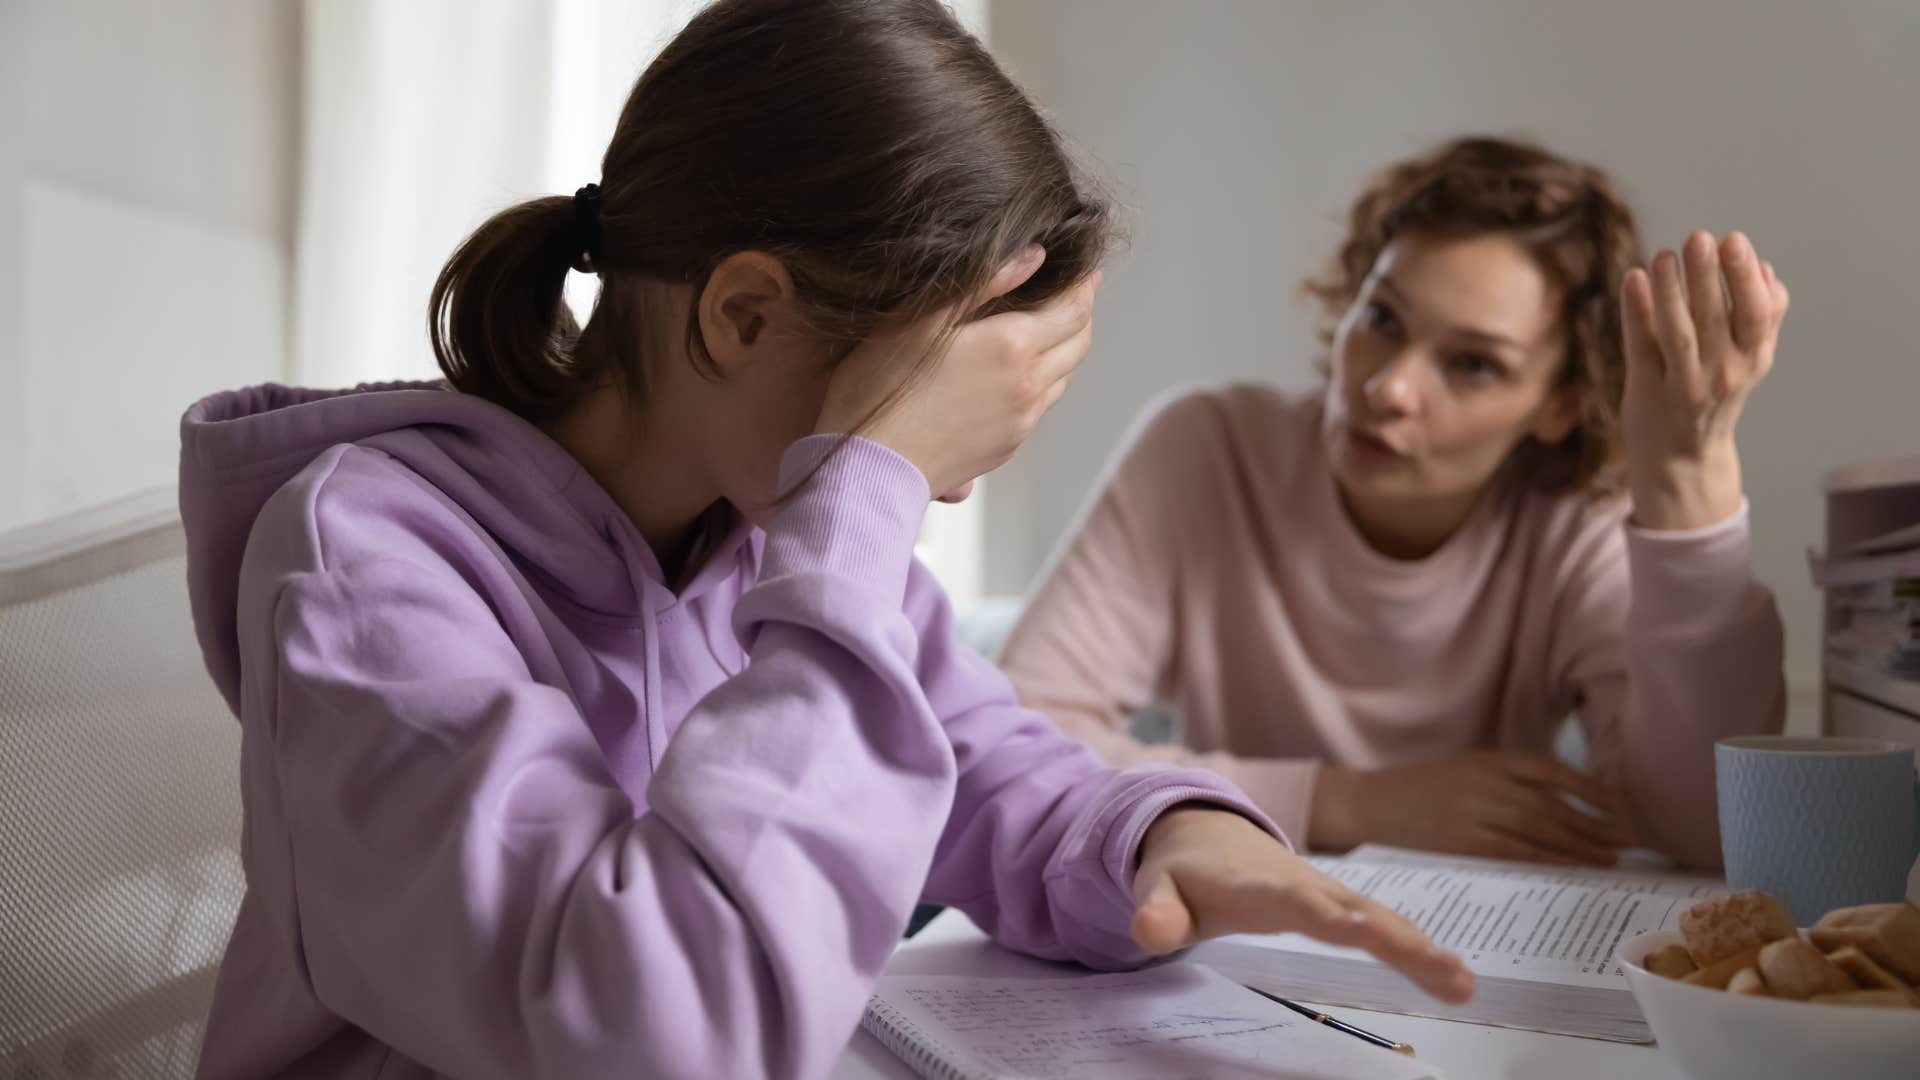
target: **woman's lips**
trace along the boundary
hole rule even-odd
[[[1381,437],[1358,428],[1349,427],[1347,432],[1349,447],[1363,458],[1382,461],[1398,461],[1406,456],[1403,452]]]

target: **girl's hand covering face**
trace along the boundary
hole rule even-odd
[[[1045,305],[1032,311],[1005,312],[963,324],[924,369],[916,363],[931,331],[928,326],[909,326],[862,342],[834,371],[815,433],[856,433],[893,449],[919,467],[935,497],[955,497],[976,478],[1006,463],[1067,386],[1072,374],[1092,345],[1092,305],[1102,277],[1097,271]],[[1045,254],[1036,245],[1010,261],[966,308],[968,313],[1022,285],[1043,263]],[[938,324],[961,312],[949,312],[930,323]]]

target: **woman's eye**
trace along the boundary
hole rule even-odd
[[[1363,324],[1370,329],[1389,333],[1398,330],[1398,316],[1389,308],[1382,304],[1370,301],[1364,305],[1362,315]]]
[[[1454,356],[1449,362],[1449,368],[1455,375],[1471,381],[1487,381],[1499,376],[1503,372],[1498,362],[1482,354],[1467,353]]]

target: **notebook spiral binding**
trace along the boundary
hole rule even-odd
[[[863,1027],[926,1080],[995,1080],[990,1074],[972,1071],[960,1064],[961,1056],[927,1032],[891,1005],[876,996],[870,1000],[862,1020]]]

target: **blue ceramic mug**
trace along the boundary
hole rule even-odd
[[[1718,804],[1722,846],[1729,888],[1765,890],[1781,900],[1800,926],[1810,925],[1832,908],[1904,899],[1910,870],[1920,855],[1920,783],[1916,783],[1914,749],[1889,741],[1862,738],[1752,736],[1721,739],[1715,746]]]

